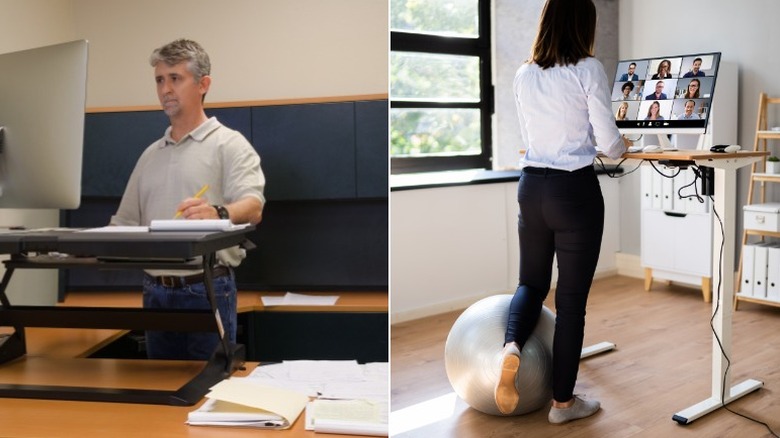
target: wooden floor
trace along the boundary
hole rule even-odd
[[[582,360],[575,393],[601,401],[603,409],[593,417],[558,426],[547,423],[548,405],[533,413],[512,417],[491,416],[472,409],[454,395],[446,375],[443,356],[446,337],[460,311],[393,325],[391,339],[391,429],[397,437],[532,437],[536,438],[551,437],[772,437],[765,427],[731,413],[722,408],[684,426],[672,421],[672,415],[709,397],[711,393],[711,366],[712,336],[710,328],[711,304],[703,302],[700,290],[656,282],[651,292],[644,292],[642,280],[616,276],[595,281],[590,297],[586,325],[585,346],[604,341],[614,342],[618,349]],[[767,423],[780,435],[780,309],[745,302],[733,316],[732,384],[751,378],[764,382],[764,387],[729,405],[731,409]]]

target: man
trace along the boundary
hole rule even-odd
[[[209,56],[195,41],[180,39],[155,50],[151,56],[158,97],[170,124],[163,137],[149,146],[141,155],[132,173],[118,209],[110,223],[118,225],[149,225],[152,219],[170,219],[177,216],[183,219],[229,219],[234,223],[260,223],[265,199],[263,193],[265,178],[260,166],[260,157],[245,138],[239,133],[206,116],[202,104],[211,84]],[[202,271],[181,271],[147,270],[143,283],[143,302],[145,308],[209,309]],[[216,333],[146,331],[147,356],[157,359],[208,359],[215,350],[220,340]],[[222,324],[232,343],[236,341],[236,287],[233,269],[245,256],[244,250],[234,247],[217,252],[217,265],[213,267],[213,287]],[[205,184],[209,187],[203,196],[194,196]]]
[[[655,85],[655,92],[650,94],[646,96],[645,100],[663,100],[667,99],[667,94],[663,93],[664,85],[664,81],[658,81]]]
[[[696,58],[694,59],[691,70],[687,72],[683,75],[683,78],[697,77],[701,77],[706,76],[704,72],[700,70],[702,62],[702,58]]]
[[[689,100],[685,102],[684,113],[679,115],[677,118],[679,120],[699,120],[701,117],[693,112],[696,104],[694,100]]]
[[[619,81],[623,82],[628,81],[637,81],[639,76],[635,74],[636,65],[637,64],[633,62],[629,64],[627,73],[623,73],[619,80]]]

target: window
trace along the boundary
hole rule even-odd
[[[491,118],[493,111],[493,91],[491,81],[490,26],[490,0],[391,0],[391,23],[390,90],[391,108],[390,121],[391,165],[393,174],[414,172],[480,168],[491,169]]]

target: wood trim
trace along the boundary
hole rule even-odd
[[[239,313],[248,312],[375,312],[388,313],[388,293],[384,291],[314,292],[298,292],[307,295],[336,295],[340,298],[334,306],[281,306],[265,307],[262,302],[262,296],[283,296],[283,292],[238,291],[238,297],[237,308]],[[142,306],[142,295],[140,291],[88,292],[69,292],[64,302],[58,305],[62,306],[75,306],[79,307],[90,306],[138,308]]]
[[[242,101],[220,102],[207,103],[204,105],[206,109],[263,106],[274,106],[304,104],[332,103],[358,101],[387,100],[389,95],[386,93],[382,94],[373,94],[325,97],[299,98],[259,100]],[[136,112],[145,111],[157,111],[161,109],[159,105],[140,105],[136,106],[96,107],[90,107],[86,108],[86,113]]]

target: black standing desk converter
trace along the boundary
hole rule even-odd
[[[251,226],[240,230],[202,232],[186,231],[158,232],[139,232],[85,231],[66,229],[12,231],[0,233],[0,254],[11,254],[10,260],[5,261],[6,271],[0,284],[0,327],[13,327],[13,331],[0,345],[0,364],[26,355],[25,327],[37,327],[218,332],[221,341],[202,371],[176,391],[158,390],[99,388],[42,385],[0,384],[0,397],[121,402],[190,406],[201,400],[210,387],[227,377],[245,361],[244,346],[230,343],[222,328],[216,308],[211,269],[204,269],[204,280],[211,309],[199,311],[193,310],[90,307],[16,306],[10,303],[6,291],[15,269],[66,269],[81,268],[104,269],[199,269],[215,266],[217,250],[247,243],[246,234],[255,228]]]

